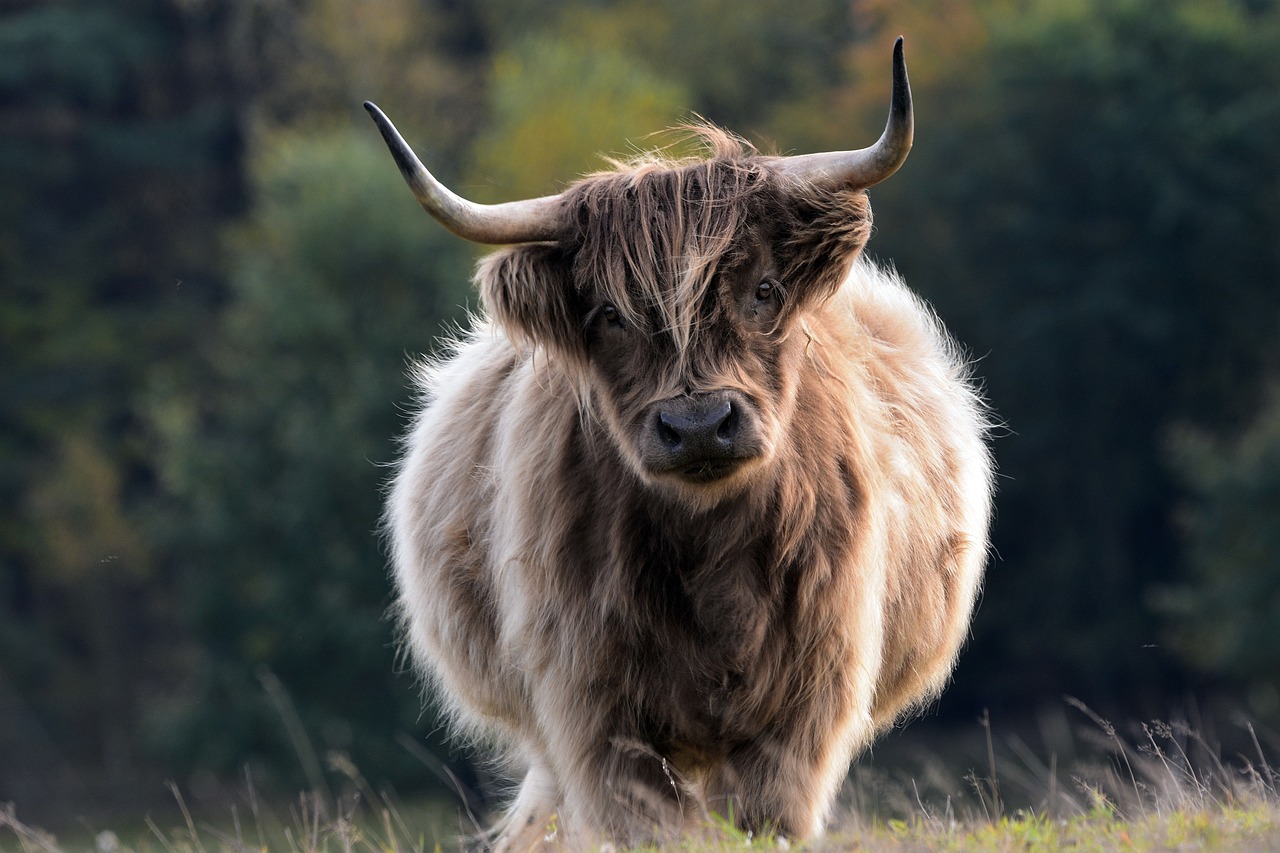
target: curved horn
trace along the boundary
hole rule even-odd
[[[893,53],[893,87],[889,117],[884,131],[878,141],[870,147],[852,151],[826,152],[786,157],[780,162],[783,173],[814,183],[854,189],[866,188],[888,178],[902,165],[911,149],[913,137],[913,116],[910,90],[903,51],[903,38],[898,36]]]
[[[492,205],[473,203],[455,194],[436,179],[425,167],[382,111],[370,101],[363,104],[377,125],[401,173],[420,204],[430,215],[455,234],[471,241],[486,244],[512,244],[555,240],[564,234],[565,220],[559,195],[542,197]]]

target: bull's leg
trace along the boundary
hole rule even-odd
[[[555,779],[545,762],[539,758],[532,762],[521,783],[515,798],[507,809],[503,819],[493,828],[494,838],[493,850],[497,853],[522,853],[543,848],[554,828],[560,795]]]
[[[561,794],[560,822],[570,844],[579,848],[609,841],[630,847],[678,834],[684,829],[686,816],[697,807],[674,768],[646,741],[628,729],[612,695],[593,708],[582,692],[570,689],[552,692],[537,704],[548,756]]]
[[[711,774],[705,789],[708,811],[726,818],[731,814],[738,828],[759,833],[769,831],[799,839],[809,838],[821,833],[837,793],[846,775],[854,749],[869,740],[872,723],[868,719],[828,732],[802,732],[766,737],[736,747]]]
[[[678,838],[685,825],[687,812],[694,806],[674,768],[649,745],[627,735],[614,735],[592,748],[583,762],[572,769],[564,787],[564,814],[567,828],[577,834],[577,827],[584,827],[586,833],[603,835],[603,839],[575,836],[575,841],[613,840],[627,847],[658,841]]]
[[[678,836],[684,827],[686,814],[692,805],[691,799],[672,767],[647,744],[628,735],[613,735],[596,743],[570,767],[566,767],[563,786],[565,824],[575,843],[591,843],[607,840],[629,847]]]

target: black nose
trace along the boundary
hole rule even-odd
[[[644,466],[653,476],[674,477],[690,483],[704,484],[729,477],[761,455],[763,447],[758,410],[750,400],[736,390],[720,390],[681,395],[654,404],[646,416],[646,428],[639,448]]]
[[[735,455],[734,443],[738,435],[740,418],[730,400],[718,396],[679,398],[658,410],[656,422],[656,430],[660,441],[676,465],[731,458]]]

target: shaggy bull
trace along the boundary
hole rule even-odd
[[[636,843],[690,826],[713,811],[743,826],[805,837],[820,831],[852,759],[880,731],[940,691],[962,643],[985,561],[991,489],[985,415],[954,345],[929,309],[895,275],[858,258],[872,228],[865,188],[894,173],[912,145],[910,93],[899,39],[889,123],[870,149],[787,157],[762,156],[723,132],[704,127],[705,159],[673,162],[654,155],[581,180],[558,195],[497,205],[473,205],[436,182],[377,107],[367,105],[419,202],[450,230],[472,241],[507,245],[480,263],[476,275],[485,313],[444,358],[420,366],[416,377],[423,399],[394,479],[387,515],[400,613],[412,657],[463,733],[500,747],[523,780],[497,832],[501,847],[526,847],[552,820],[573,841]]]

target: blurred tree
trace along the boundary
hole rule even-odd
[[[779,0],[684,2],[680,0],[571,0],[553,7],[532,0],[482,0],[479,4],[499,56],[534,57],[522,44],[540,39],[557,41],[586,60],[599,53],[607,63],[621,51],[640,77],[631,92],[652,84],[683,95],[680,112],[692,111],[745,135],[769,128],[772,113],[796,102],[815,103],[812,99],[842,79],[844,52],[854,32],[854,5],[844,0],[822,0],[801,4]],[[664,122],[641,129],[646,133],[661,130],[684,114],[657,116]],[[561,87],[547,97],[564,100],[567,90]],[[595,120],[608,123],[608,110],[595,113]],[[606,141],[605,150],[616,149],[617,138]],[[523,105],[523,110],[538,110],[539,103]],[[527,66],[531,74],[541,74],[541,67]],[[818,99],[816,110],[827,111]],[[586,78],[575,84],[591,84]]]
[[[1162,590],[1155,600],[1168,617],[1174,648],[1196,667],[1220,680],[1237,680],[1249,686],[1246,695],[1253,713],[1273,720],[1280,716],[1280,638],[1275,627],[1280,624],[1280,467],[1280,386],[1271,386],[1264,406],[1245,428],[1226,440],[1189,427],[1174,431],[1169,445],[1175,466],[1193,491],[1183,521],[1189,545],[1190,574],[1185,583]]]
[[[138,523],[138,498],[148,488],[149,462],[139,442],[135,390],[153,363],[181,358],[202,313],[218,298],[218,255],[207,236],[242,208],[243,119],[236,98],[251,55],[228,56],[242,17],[237,8],[153,0],[109,2],[9,2],[0,13],[0,359],[0,560],[0,675],[37,725],[0,726],[6,732],[42,729],[48,747],[37,766],[6,760],[0,786],[31,784],[41,800],[56,802],[78,766],[107,793],[120,792],[136,765],[134,718],[142,687],[158,666],[145,649],[160,597],[138,595],[154,578],[154,563]]]
[[[191,2],[187,0],[14,0],[0,10],[0,351],[0,660],[0,800],[17,799],[56,812],[61,804],[137,796],[146,739],[166,739],[139,722],[173,710],[169,691],[205,638],[182,621],[191,587],[178,585],[177,570],[191,563],[175,527],[178,511],[159,498],[149,411],[161,386],[201,395],[199,359],[225,330],[212,320],[226,298],[222,228],[246,209],[243,163],[246,147],[270,139],[251,129],[291,123],[325,127],[358,113],[364,84],[404,95],[409,105],[457,118],[432,143],[458,151],[483,112],[473,88],[487,50],[466,2],[369,4]],[[351,535],[357,550],[372,541],[366,523]],[[150,525],[155,518],[166,536],[160,548]],[[378,437],[394,435],[393,425],[378,421]],[[259,699],[267,695],[249,668]],[[279,729],[275,712],[265,730]],[[399,351],[385,366],[397,370]]]
[[[490,55],[491,33],[486,29],[474,4],[460,0],[377,0],[353,3],[336,0],[312,0],[286,6],[274,16],[270,46],[276,55],[269,78],[256,104],[266,127],[317,127],[368,121],[359,107],[364,100],[373,100],[386,108],[407,136],[427,143],[445,164],[461,162],[470,143],[485,117],[484,77]]]
[[[1161,454],[1161,434],[1176,419],[1237,422],[1252,410],[1264,368],[1275,361],[1275,295],[1280,269],[1280,100],[1280,32],[1275,9],[1252,12],[1239,2],[1030,2],[1011,15],[988,18],[986,61],[956,68],[942,99],[929,92],[912,158],[898,177],[872,192],[883,229],[871,248],[892,257],[979,357],[992,402],[1012,433],[995,443],[1001,470],[995,561],[957,693],[983,705],[1072,691],[1125,706],[1127,713],[1163,713],[1160,694],[1179,664],[1160,644],[1161,620],[1145,603],[1152,585],[1177,576],[1178,552],[1172,517],[1178,494]]]
[[[915,102],[919,138],[927,142],[939,110],[934,104],[965,95],[966,85],[988,61],[989,20],[1005,15],[1016,0],[923,0],[909,4],[886,0],[861,0],[851,5],[853,35],[836,54],[840,62],[839,73],[822,88],[799,92],[799,97],[779,105],[770,120],[770,132],[791,151],[837,150],[866,145],[878,134],[886,118],[890,92],[891,47],[896,36],[902,35]]]
[[[233,235],[230,299],[217,318],[195,375],[153,370],[152,409],[162,490],[152,534],[177,572],[183,619],[195,638],[189,679],[151,716],[147,731],[160,750],[185,766],[232,776],[248,762],[278,785],[316,785],[315,769],[295,756],[296,743],[307,742],[316,752],[343,751],[365,772],[394,781],[422,775],[424,768],[394,743],[394,733],[415,729],[421,706],[409,679],[397,677],[392,627],[383,615],[390,598],[385,562],[377,541],[381,485],[403,424],[395,402],[407,403],[406,356],[430,350],[445,318],[457,316],[467,296],[469,248],[431,223],[412,201],[372,128],[279,135],[265,139],[255,172],[255,208]],[[279,704],[287,694],[306,736],[299,742]]]
[[[745,134],[762,129],[776,110],[800,102],[815,103],[814,97],[842,78],[842,55],[854,33],[853,10],[857,7],[846,0],[813,0],[805,3],[771,0],[743,3],[732,0],[637,2],[620,2],[613,16],[623,27],[612,30],[618,43],[629,45],[633,52],[665,75],[690,87],[693,98],[689,106],[710,120]],[[586,17],[587,33],[595,29],[609,34],[610,30]]]
[[[606,166],[596,155],[613,153],[624,140],[644,148],[654,132],[679,122],[687,96],[678,86],[649,74],[616,46],[586,50],[572,42],[535,36],[494,57],[491,89],[492,117],[487,131],[476,142],[474,171],[495,188],[485,195],[502,196],[493,200],[535,196],[558,191],[571,179]]]

